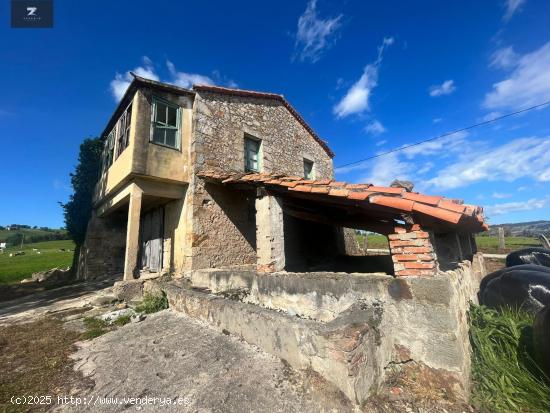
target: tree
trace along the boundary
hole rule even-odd
[[[70,197],[67,203],[61,205],[64,211],[64,215],[67,232],[76,245],[75,257],[77,258],[79,249],[85,239],[87,225],[92,213],[92,199],[95,186],[98,180],[100,167],[102,147],[102,142],[97,138],[86,138],[80,146],[78,164],[75,169],[74,173],[71,173],[71,184],[73,188],[73,193]]]

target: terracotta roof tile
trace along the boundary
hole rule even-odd
[[[344,189],[330,189],[329,194],[331,196],[344,197],[348,197],[349,191],[350,190]]]
[[[309,185],[305,185],[299,184],[301,185],[298,185],[293,188],[289,188],[290,190],[304,192],[311,192],[313,187]]]
[[[402,194],[405,190],[402,188],[387,187],[375,186],[374,185],[369,187],[369,191],[385,193],[394,194]]]
[[[356,192],[352,191],[348,193],[348,199],[357,200],[362,201],[366,199],[371,195],[374,193],[367,191]]]
[[[409,200],[403,199],[399,197],[394,197],[379,195],[370,197],[370,202],[378,205],[385,206],[409,212],[413,210],[414,202]]]
[[[371,209],[369,213],[376,217],[382,207],[389,208],[383,215],[379,215],[380,219],[387,219],[388,213],[393,214],[401,220],[403,213],[410,214],[414,218],[428,217],[432,220],[426,221],[432,224],[438,221],[454,225],[463,225],[468,231],[477,232],[486,230],[488,227],[484,220],[482,208],[474,205],[467,205],[458,200],[446,199],[440,196],[430,196],[417,193],[407,192],[402,188],[374,186],[367,184],[349,184],[345,182],[328,180],[308,180],[295,176],[285,176],[280,174],[258,173],[243,174],[243,173],[206,170],[197,173],[197,176],[229,185],[237,183],[244,183],[257,186],[268,186],[270,191],[276,191],[282,195],[286,192],[293,193],[316,194],[318,198],[310,198],[319,202],[336,202],[341,205],[342,198],[367,206],[376,205],[379,209]]]
[[[419,202],[426,204],[433,205],[438,205],[439,201],[444,197],[438,196],[429,196],[417,193],[407,192],[402,196],[406,199]]]
[[[456,224],[461,220],[462,214],[450,211],[444,209],[438,208],[423,204],[419,202],[414,202],[413,206],[413,210],[442,220]]]

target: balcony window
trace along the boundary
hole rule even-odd
[[[153,102],[152,127],[152,134],[151,141],[161,145],[176,149],[180,149],[180,139],[179,128],[180,110],[179,106],[173,104],[159,99],[154,99]]]
[[[132,107],[131,103],[121,116],[117,124],[117,153],[116,157],[120,156],[121,153],[125,150],[129,143]]]
[[[116,126],[109,134],[105,140],[103,152],[103,172],[107,171],[113,162],[114,152],[115,140],[116,130]]]

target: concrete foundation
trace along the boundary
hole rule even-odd
[[[469,375],[470,363],[467,314],[470,300],[475,302],[480,279],[485,275],[482,254],[475,254],[472,261],[461,261],[455,270],[438,273],[430,277],[411,277],[395,278],[386,274],[306,273],[275,272],[267,276],[252,271],[204,270],[187,273],[188,282],[174,281],[163,287],[173,308],[209,323],[221,330],[237,335],[268,352],[284,359],[297,369],[311,368],[333,383],[351,399],[358,403],[364,402],[385,379],[386,369],[390,366],[413,361],[429,369],[449,385],[456,397],[467,398],[469,391]],[[200,290],[189,289],[190,285]]]

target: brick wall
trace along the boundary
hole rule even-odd
[[[388,235],[390,251],[392,256],[396,276],[434,276],[438,269],[437,259],[429,233],[424,231],[419,225],[415,224],[408,228],[400,227],[396,227],[394,233]]]

